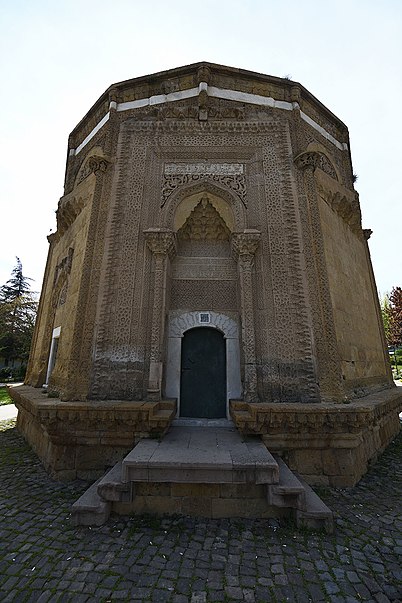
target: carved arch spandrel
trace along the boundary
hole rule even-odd
[[[77,174],[74,181],[74,188],[83,181],[91,174],[95,173],[98,171],[104,172],[107,168],[107,165],[111,162],[105,155],[102,148],[99,146],[94,146],[83,159],[78,169]]]
[[[183,185],[174,192],[172,194],[162,209],[160,214],[161,224],[163,228],[175,229],[175,218],[177,209],[183,200],[187,198],[199,194],[208,193],[221,199],[227,203],[233,215],[233,231],[240,231],[246,229],[246,211],[244,205],[238,197],[222,185],[213,182],[207,178],[201,178],[196,184]]]
[[[328,151],[324,146],[316,142],[311,142],[307,147],[306,151],[318,153],[319,157],[317,168],[321,169],[325,173],[332,178],[337,181],[341,184],[344,184],[339,170],[334,159]]]

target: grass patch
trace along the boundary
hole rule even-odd
[[[9,395],[7,391],[6,387],[0,387],[0,406],[11,404],[13,404],[13,400],[12,399]]]

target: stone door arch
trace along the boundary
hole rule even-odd
[[[216,328],[223,334],[226,348],[226,415],[229,419],[229,399],[241,399],[242,393],[240,366],[239,328],[236,320],[225,315],[208,310],[201,312],[187,312],[179,314],[170,313],[168,324],[168,335],[165,393],[165,397],[178,399],[178,416],[180,416],[180,395],[181,373],[182,341],[185,333],[191,329],[198,328]]]
[[[226,343],[223,335],[217,328],[197,327],[185,332],[182,339],[181,362],[180,407],[180,416],[210,419],[217,419],[226,418]]]

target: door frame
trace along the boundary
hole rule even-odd
[[[168,326],[167,357],[165,375],[165,398],[177,398],[177,418],[180,414],[181,355],[182,339],[185,332],[196,327],[216,328],[223,334],[226,346],[226,417],[230,419],[229,410],[229,399],[240,399],[242,395],[242,389],[240,367],[240,353],[239,330],[237,321],[223,314],[207,310],[193,312],[171,312],[168,319]],[[210,322],[202,322],[207,314]]]

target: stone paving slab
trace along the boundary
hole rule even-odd
[[[245,601],[251,603],[325,603],[385,603],[402,601],[402,520],[401,516],[402,436],[395,441],[357,486],[350,490],[322,489],[318,493],[335,513],[336,530],[333,535],[295,530],[293,526],[274,520],[218,520],[180,517],[156,518],[147,516],[123,519],[112,516],[105,526],[93,528],[72,526],[69,514],[70,505],[89,487],[85,482],[63,483],[54,481],[46,473],[38,460],[15,429],[15,421],[0,422],[0,602],[29,603],[102,603],[122,601],[128,602],[205,603]]]
[[[161,441],[142,439],[123,460],[122,475],[123,481],[155,481],[180,483],[184,482],[205,483],[252,483],[276,483],[280,477],[276,461],[258,437],[242,437],[235,427],[205,427],[173,426]]]

